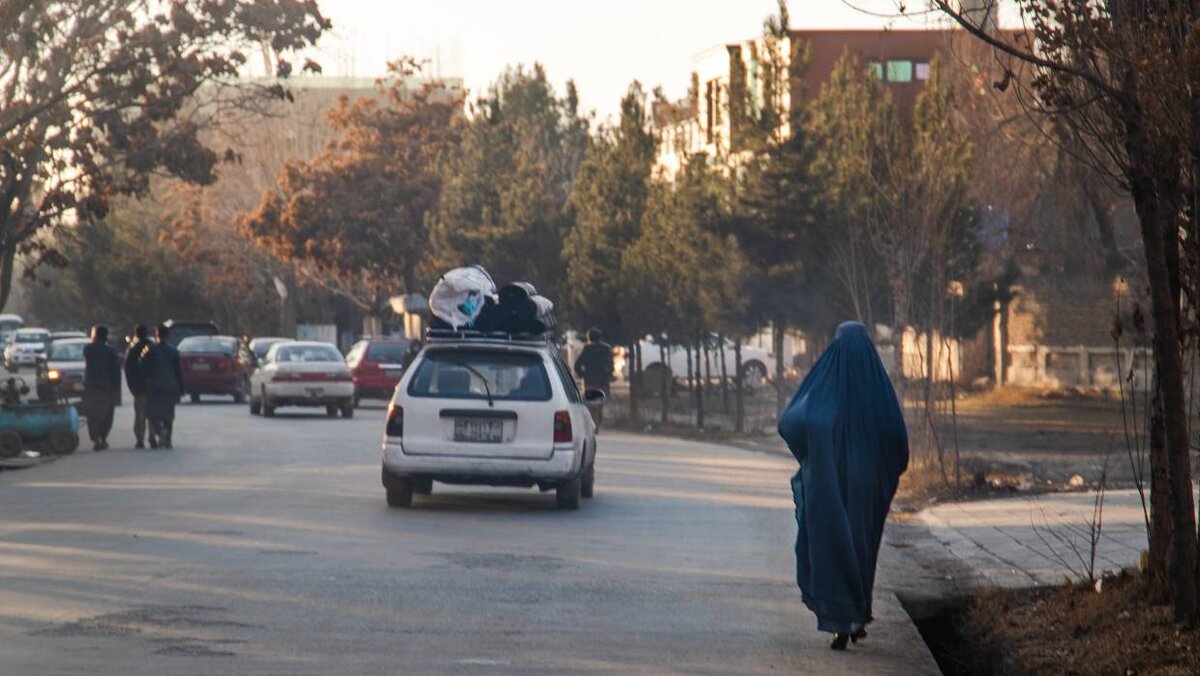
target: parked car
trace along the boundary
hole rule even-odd
[[[51,342],[64,339],[83,338],[89,338],[88,334],[85,332],[77,330],[65,330],[59,331],[51,332],[50,337]]]
[[[409,348],[409,342],[403,339],[385,338],[363,340],[353,345],[347,354],[346,361],[352,372],[356,389],[355,407],[363,399],[390,400],[403,372],[405,358]]]
[[[50,343],[50,332],[45,329],[37,328],[21,328],[15,330],[10,336],[4,350],[4,364],[10,370],[23,366],[31,366],[37,364],[39,357],[44,356]]]
[[[177,347],[186,338],[194,336],[211,336],[220,334],[219,328],[215,322],[209,321],[183,320],[169,319],[162,323],[169,329],[168,343]]]
[[[329,416],[335,416],[340,412],[344,418],[352,418],[355,390],[352,375],[341,353],[331,343],[294,341],[277,343],[271,347],[251,377],[250,414],[271,417],[281,406],[324,407]]]
[[[266,354],[273,345],[283,342],[294,342],[294,339],[283,337],[261,337],[252,339],[249,343],[249,348],[255,360],[256,364],[262,361]]]
[[[53,341],[46,354],[37,362],[37,398],[43,402],[68,401],[78,404],[82,398],[85,365],[84,358],[84,348],[91,342],[89,338],[66,338]],[[124,388],[117,393],[116,405],[122,405]]]
[[[639,346],[642,354],[643,375],[641,384],[651,394],[658,394],[663,378],[670,378],[670,382],[679,382],[686,379],[688,372],[688,351],[682,345],[670,345],[667,350],[667,360],[665,366],[661,357],[659,344],[648,339],[642,341]],[[743,382],[749,387],[760,387],[769,380],[768,364],[774,359],[767,350],[743,344],[741,350]],[[723,342],[714,335],[710,349],[710,359],[713,379],[719,379],[721,372],[721,349],[723,345],[726,368],[731,377],[735,372],[736,355],[734,342],[725,338]],[[694,349],[692,359],[696,359]]]
[[[389,406],[383,444],[382,481],[389,506],[409,507],[415,494],[430,494],[434,480],[445,483],[531,487],[556,491],[556,503],[562,509],[577,509],[581,498],[593,496],[596,452],[595,425],[586,402],[603,403],[604,393],[594,390],[582,396],[566,363],[559,357],[557,348],[548,342],[477,338],[430,338],[402,377]]]
[[[243,403],[249,390],[249,377],[254,364],[249,350],[237,339],[231,336],[205,335],[184,338],[178,345],[183,375],[183,389],[193,403],[199,402],[202,395],[219,395],[232,396],[235,402]]]

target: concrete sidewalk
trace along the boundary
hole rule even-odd
[[[1050,494],[938,505],[924,510],[913,519],[928,528],[929,532],[972,572],[980,584],[1013,587],[1060,584],[1067,577],[1075,579],[1086,575],[1091,558],[1091,531],[1096,495],[1092,492]],[[1116,490],[1105,493],[1101,525],[1094,566],[1096,574],[1137,565],[1141,552],[1148,546],[1141,500],[1136,490]]]

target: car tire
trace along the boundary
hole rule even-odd
[[[254,416],[260,415],[262,412],[262,404],[251,396],[249,403],[249,410],[251,415]]]
[[[433,490],[433,480],[429,477],[419,477],[411,480],[413,492],[418,495],[427,496],[432,494]]]
[[[326,406],[326,413],[328,417],[337,417],[339,411],[338,407],[333,405],[328,405],[330,406]]]
[[[576,476],[562,482],[556,489],[556,504],[559,509],[568,510],[575,510],[579,508],[582,495],[582,484],[580,476]]]
[[[748,387],[760,387],[769,381],[769,373],[765,364],[756,360],[747,362],[742,365],[742,375],[743,383]]]
[[[354,408],[352,404],[347,404],[341,408],[341,413],[343,418],[348,419],[352,418],[354,414]]]
[[[192,393],[190,396],[191,403],[196,404],[200,403],[201,397],[199,393]]]
[[[24,448],[24,443],[19,433],[14,430],[6,430],[0,433],[0,458],[12,458],[20,455]]]
[[[390,485],[385,487],[386,495],[386,500],[389,507],[400,508],[411,506],[413,499],[414,489],[413,482],[406,478],[394,477]]]
[[[583,475],[581,485],[581,497],[591,499],[594,495],[595,470],[594,463],[591,463]]]

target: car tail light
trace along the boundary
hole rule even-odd
[[[573,439],[573,434],[571,420],[568,411],[557,411],[554,417],[554,443],[570,443]]]
[[[61,379],[61,375],[60,371],[56,370],[49,370],[47,374],[47,378],[52,381],[56,381]]]
[[[389,406],[387,419],[386,432],[386,436],[391,437],[399,438],[403,436],[403,408],[394,404]]]

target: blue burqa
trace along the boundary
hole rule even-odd
[[[869,623],[877,558],[885,522],[901,474],[906,470],[909,457],[906,427],[894,389],[863,323],[847,322],[838,327],[835,340],[815,364],[780,417],[778,431],[801,466],[792,480],[798,533],[795,549],[797,560],[797,579],[805,605],[817,615],[819,631],[850,633],[850,625]]]

